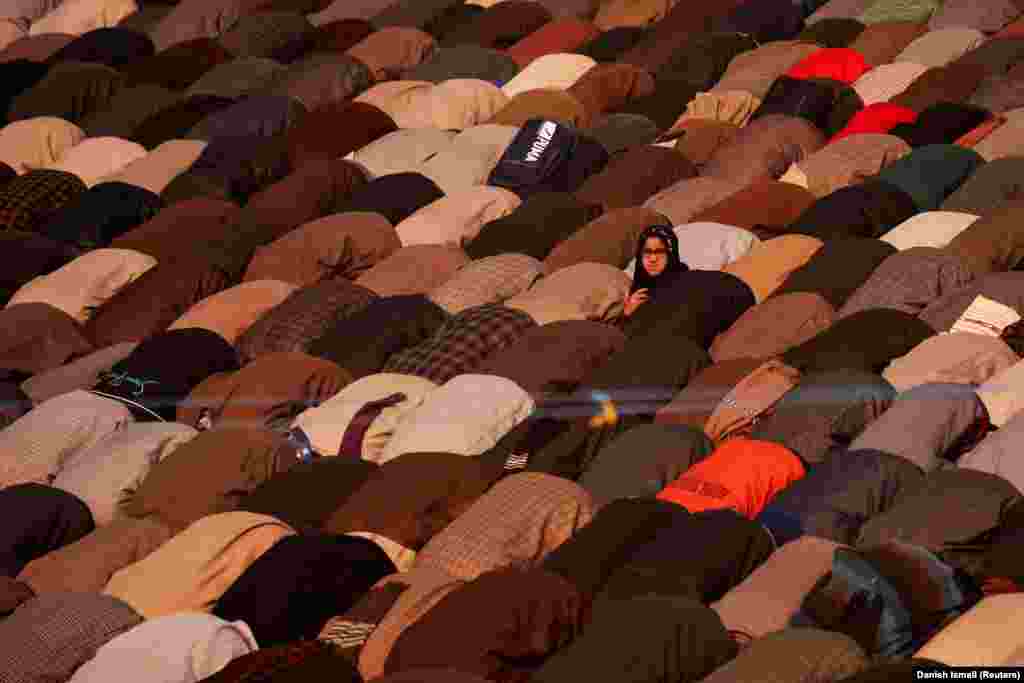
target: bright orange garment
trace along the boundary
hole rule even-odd
[[[805,467],[792,451],[778,444],[741,437],[735,437],[724,442],[709,457],[694,465],[659,493],[656,498],[681,505],[691,512],[729,508],[750,519],[756,518],[775,495],[805,475]]]

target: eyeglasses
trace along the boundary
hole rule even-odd
[[[659,249],[642,249],[642,256],[646,257],[649,256],[662,256],[668,254],[668,249],[661,248]]]

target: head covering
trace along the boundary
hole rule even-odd
[[[0,576],[16,577],[28,563],[52,551],[73,543],[91,532],[94,528],[94,521],[88,507],[79,499],[72,494],[59,489],[34,483],[26,483],[0,489],[0,510],[9,515],[10,522],[5,525],[0,540]]]
[[[630,293],[634,292],[640,289],[647,289],[652,297],[660,281],[673,279],[676,274],[689,270],[687,264],[682,261],[679,254],[679,239],[669,225],[649,225],[640,235],[637,241],[635,261],[638,265],[635,270]],[[652,238],[658,239],[667,251],[667,264],[663,272],[655,276],[648,273],[644,264],[643,253],[647,240]]]
[[[59,592],[37,597],[23,604],[12,616],[0,621],[0,632],[6,645],[0,658],[0,674],[7,681],[69,680],[77,669],[91,659],[102,646],[141,623],[143,618],[120,599],[96,593]]]
[[[416,567],[439,570],[462,580],[470,581],[489,571],[513,567],[523,569],[538,566],[548,554],[590,521],[594,510],[589,494],[578,485],[550,475],[523,471],[499,482],[428,543],[417,556]]]
[[[34,482],[48,485],[59,471],[64,461],[113,432],[121,425],[133,421],[126,407],[117,402],[82,391],[75,391],[54,398],[41,404],[0,432],[0,450],[2,454],[0,474],[0,486],[10,486],[21,483]]]
[[[220,670],[231,660],[256,650],[258,646],[249,627],[242,621],[230,623],[213,616],[200,614],[181,614],[149,620],[113,639],[98,650],[93,658],[78,669],[71,680],[77,683],[106,680],[110,677],[124,674],[142,676],[172,683],[191,683],[204,679]],[[176,662],[177,666],[169,666],[170,661]]]

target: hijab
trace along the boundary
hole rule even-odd
[[[647,289],[652,292],[660,284],[672,279],[672,275],[690,270],[680,257],[678,239],[670,225],[666,224],[656,224],[646,228],[638,238],[635,260],[636,266],[630,294],[640,289]],[[655,276],[648,274],[643,263],[643,251],[647,239],[652,237],[660,240],[669,251],[667,264],[663,272]]]

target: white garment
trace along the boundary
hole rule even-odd
[[[133,681],[149,683],[194,683],[213,675],[225,667],[232,660],[259,649],[250,627],[242,621],[228,622],[210,614],[184,613],[149,620],[118,636],[99,649],[94,658],[79,668],[71,679],[71,683],[109,683],[113,681]]]

